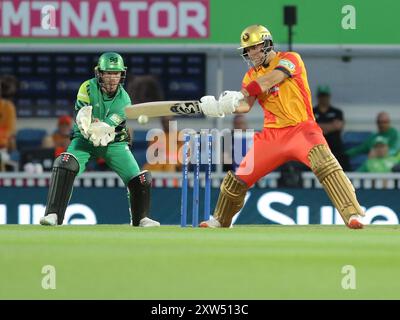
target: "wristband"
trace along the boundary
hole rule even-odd
[[[248,92],[250,96],[257,96],[263,92],[261,86],[259,85],[257,81],[251,81],[245,88],[247,92]]]

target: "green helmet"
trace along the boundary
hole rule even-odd
[[[120,71],[124,72],[127,68],[125,67],[123,59],[120,54],[119,54],[115,52],[106,52],[101,55],[98,61],[98,63],[97,67],[99,71]]]
[[[102,85],[103,81],[101,73],[105,71],[120,71],[121,73],[121,77],[120,84],[124,84],[124,83],[126,76],[126,71],[127,67],[125,67],[123,59],[120,54],[119,54],[115,52],[106,52],[101,55],[95,68],[95,75],[100,85]]]

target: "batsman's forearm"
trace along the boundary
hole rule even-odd
[[[279,70],[274,70],[269,73],[257,79],[258,84],[260,85],[263,91],[263,92],[267,92],[269,89],[285,80],[287,77],[288,79],[288,74],[283,72]]]
[[[244,99],[240,101],[239,106],[235,109],[234,113],[237,114],[241,113],[245,113],[249,112],[253,105],[255,100],[255,97],[245,97]]]
[[[245,97],[252,96],[257,96],[262,93],[264,92],[268,92],[270,88],[280,83],[288,77],[289,76],[285,73],[281,71],[277,70],[273,70],[266,75],[262,76],[255,80],[251,82],[244,88],[241,91]]]

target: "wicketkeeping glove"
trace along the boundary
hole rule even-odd
[[[92,141],[93,145],[97,147],[98,146],[107,146],[110,142],[114,140],[115,136],[115,128],[111,126],[104,122],[95,122],[90,125],[88,132],[89,136],[89,140]]]
[[[76,118],[76,122],[79,129],[83,136],[88,140],[89,136],[88,131],[91,124],[92,118],[92,106],[86,106],[81,108],[77,114]]]

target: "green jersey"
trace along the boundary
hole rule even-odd
[[[397,153],[398,142],[398,133],[396,129],[391,127],[388,131],[380,133],[376,133],[372,134],[360,145],[352,148],[346,151],[346,154],[350,156],[351,157],[353,157],[360,154],[367,154],[371,150],[376,139],[379,136],[386,138],[388,141],[389,147],[389,151],[390,155],[393,155]]]
[[[92,121],[102,121],[115,128],[116,135],[114,142],[130,141],[129,133],[126,127],[126,116],[124,110],[126,106],[131,104],[131,100],[129,96],[122,86],[123,85],[119,85],[117,91],[114,96],[110,97],[105,93],[101,89],[96,78],[85,81],[80,87],[77,95],[77,99],[75,105],[76,114],[82,107],[92,105]],[[73,129],[73,138],[76,137],[84,138],[75,122]]]
[[[386,173],[391,172],[391,171],[393,167],[394,166],[400,162],[400,154],[396,156],[389,156],[381,158],[374,158],[368,159],[363,163],[361,167],[356,170],[359,172],[365,172]]]

